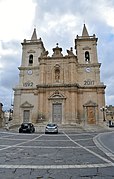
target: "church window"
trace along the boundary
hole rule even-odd
[[[32,53],[29,57],[29,65],[32,65],[33,63],[33,57]]]
[[[88,51],[86,51],[85,54],[85,62],[88,63],[90,62],[90,55]]]
[[[56,68],[55,71],[55,78],[56,82],[59,82],[60,78],[60,72],[59,68]]]

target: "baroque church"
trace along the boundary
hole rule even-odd
[[[97,43],[98,39],[95,34],[90,36],[86,27],[84,23],[81,36],[77,35],[74,44],[75,48],[70,47],[70,48],[66,50],[66,55],[63,55],[61,46],[60,48],[58,44],[52,49],[53,53],[50,57],[48,52],[45,48],[42,39],[37,37],[36,29],[34,29],[31,39],[29,40],[24,39],[22,43],[22,59],[21,64],[19,68],[19,83],[14,89],[14,111],[13,115],[15,124],[19,124],[23,122],[31,122],[35,124],[45,124],[51,122],[59,124],[98,124],[103,122],[102,115],[100,108],[105,105],[105,90],[106,86],[100,80],[100,69],[101,63],[98,62],[97,47]]]

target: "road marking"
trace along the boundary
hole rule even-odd
[[[1,138],[0,136],[1,141],[3,139],[3,140],[14,141],[26,141],[28,139],[22,139],[10,138],[8,138],[4,137],[6,138]],[[11,137],[12,137],[12,136],[11,135]]]
[[[36,140],[38,138],[39,138],[45,134],[43,134],[39,135],[39,136],[32,139],[30,139],[24,142],[19,143],[14,145],[10,145],[6,147],[0,149],[0,151],[11,148],[16,147],[23,144]]]
[[[113,160],[114,160],[114,152],[106,146],[104,145],[100,139],[101,136],[104,135],[111,133],[114,133],[112,132],[105,132],[107,133],[103,133],[99,134],[93,138],[94,142],[99,149],[101,150],[109,157]]]
[[[0,165],[0,168],[9,169],[69,169],[84,168],[99,168],[97,167],[102,168],[104,168],[112,166],[111,164],[107,163],[103,164],[91,164],[77,165]]]
[[[114,163],[107,159],[103,157],[89,149],[83,146],[76,142],[72,139],[65,133],[64,133],[69,139],[71,141],[77,145],[81,148],[82,148],[95,156],[110,164],[113,166],[114,166]]]
[[[42,140],[35,140],[38,141],[43,142],[47,141],[45,142],[50,141],[48,142],[53,141],[51,142],[55,141],[59,142],[58,141],[62,142],[60,141],[64,142],[68,142],[69,140],[60,139],[58,140],[52,139],[54,140],[50,139],[46,139]],[[75,139],[75,141],[83,141],[84,140],[84,141],[88,140],[92,140],[94,138],[85,138],[87,139]]]
[[[24,146],[18,145],[20,146],[15,146],[15,148],[29,148],[33,149],[31,148],[36,149],[78,149],[81,147],[77,146],[65,146],[67,147],[63,146],[58,147],[60,146]],[[85,146],[88,148],[94,148],[97,146]],[[7,147],[10,145],[0,145],[0,147]]]

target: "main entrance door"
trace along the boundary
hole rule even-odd
[[[62,121],[62,104],[60,103],[56,104],[53,104],[52,111],[52,121],[55,123],[61,123]]]

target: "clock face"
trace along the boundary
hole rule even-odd
[[[88,66],[86,69],[86,73],[87,71],[89,73],[91,70]]]
[[[32,70],[28,70],[27,72],[30,76],[32,74]]]

